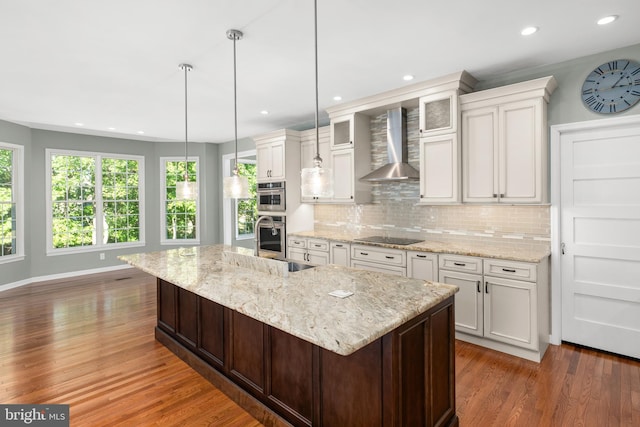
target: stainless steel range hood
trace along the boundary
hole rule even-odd
[[[377,182],[419,180],[419,172],[408,163],[408,159],[406,121],[406,110],[403,108],[396,108],[387,111],[387,141],[388,163],[381,167],[360,178],[360,181]]]

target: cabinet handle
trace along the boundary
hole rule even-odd
[[[319,244],[314,244],[314,247],[319,248],[323,246]]]
[[[490,293],[488,291],[488,282],[485,282],[485,292],[486,294]]]
[[[298,245],[299,244],[302,242],[298,241],[294,241],[294,244]]]
[[[495,192],[493,195],[493,198],[497,198],[498,196]]]
[[[362,252],[359,253],[364,256],[368,256],[368,253]]]
[[[426,258],[426,255],[416,254],[416,257],[421,258]]]
[[[395,259],[395,256],[385,256],[386,259]]]
[[[456,266],[460,266],[463,267],[467,265],[464,263],[454,262],[455,267]]]
[[[501,195],[500,193],[500,198],[504,198],[505,196],[505,195],[503,192]]]
[[[477,292],[479,293],[483,292],[481,290],[481,281],[477,281]]]
[[[343,247],[343,245],[341,244],[336,244],[333,246],[338,247]]]
[[[517,271],[514,269],[503,268],[501,269],[505,272],[511,273],[515,273]]]
[[[353,144],[353,141],[348,142],[351,144]]]

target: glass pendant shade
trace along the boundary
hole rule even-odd
[[[317,163],[313,168],[303,168],[301,172],[301,191],[302,197],[332,197],[334,193],[333,176],[332,170],[327,168],[323,168]]]
[[[223,185],[223,192],[224,198],[242,199],[246,199],[251,197],[249,191],[249,185],[247,177],[243,177],[238,175],[235,170],[232,175],[224,178]]]
[[[198,193],[198,187],[196,182],[190,182],[185,180],[183,181],[177,182],[176,187],[176,198],[179,200],[193,200],[197,199]]]

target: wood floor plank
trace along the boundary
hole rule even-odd
[[[259,427],[260,423],[155,340],[156,308],[155,278],[134,269],[46,282],[0,292],[0,403],[70,403],[72,426],[202,426]],[[640,426],[640,361],[565,344],[551,347],[540,364],[456,340],[456,404],[461,426],[595,426]]]

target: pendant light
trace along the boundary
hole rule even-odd
[[[238,152],[237,129],[237,89],[236,66],[236,41],[240,40],[243,36],[242,31],[231,29],[227,31],[227,38],[233,41],[233,69],[234,91],[234,127],[235,135],[234,139],[235,143],[235,162],[233,171],[231,176],[223,178],[223,192],[224,198],[245,199],[250,197],[249,190],[249,186],[247,177],[238,176]]]
[[[318,47],[317,24],[317,0],[314,0],[314,29],[315,51],[315,114],[316,154],[313,160],[314,167],[308,168],[303,168],[301,172],[301,191],[302,197],[332,197],[334,193],[333,186],[333,177],[332,170],[328,168],[322,168],[322,159],[319,153],[319,129],[318,74]]]
[[[178,66],[184,71],[185,94],[185,164],[183,177],[183,181],[177,182],[176,187],[176,198],[179,200],[192,200],[197,198],[198,194],[198,182],[189,182],[188,177],[188,116],[187,79],[187,75],[193,68],[191,65],[183,63]]]

